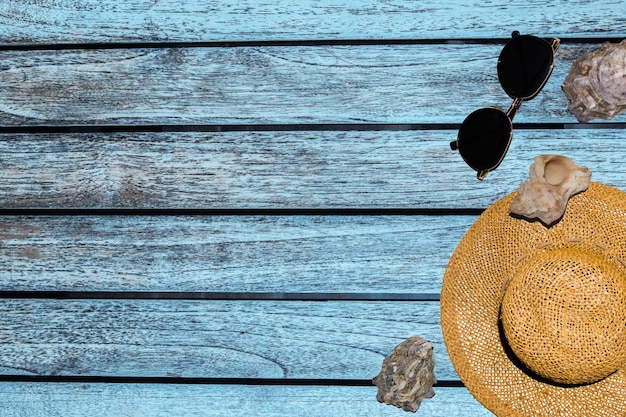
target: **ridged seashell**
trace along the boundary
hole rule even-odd
[[[434,372],[433,344],[418,336],[413,336],[397,346],[391,355],[384,359],[380,374],[373,379],[373,383],[378,386],[377,400],[402,409],[405,411],[416,412],[424,398],[432,398],[435,394],[432,387],[436,382]]]
[[[604,43],[601,49],[583,55],[573,63],[569,73],[562,84],[562,88],[568,100],[568,109],[575,115],[579,122],[587,122],[593,118],[609,119],[626,110],[626,39],[618,44]]]
[[[529,220],[539,219],[545,226],[550,226],[559,220],[565,212],[569,198],[578,193],[585,191],[589,186],[591,174],[588,168],[579,166],[569,158],[559,155],[540,155],[535,158],[530,168],[530,181],[520,183],[520,190],[512,202],[510,208],[511,213],[525,218]]]

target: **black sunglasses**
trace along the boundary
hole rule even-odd
[[[493,107],[480,109],[473,112],[463,121],[456,140],[450,143],[451,150],[458,150],[465,162],[477,172],[477,178],[482,181],[488,173],[499,166],[508,150],[513,132],[512,121],[522,102],[533,99],[541,90],[551,75],[554,64],[554,53],[559,48],[560,40],[554,37],[550,42],[531,35],[520,35],[517,31],[512,34],[512,39],[506,44],[500,54],[497,65],[498,78],[503,89],[514,101],[506,113],[501,109]]]

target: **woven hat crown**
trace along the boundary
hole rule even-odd
[[[520,261],[509,279],[501,305],[501,323],[505,338],[512,354],[530,371],[550,382],[571,385],[592,383],[605,378],[626,364],[626,275],[623,265],[617,260],[608,258],[600,248],[573,243],[557,248],[548,247],[529,258]]]

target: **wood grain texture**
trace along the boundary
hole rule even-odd
[[[502,90],[497,79],[496,65],[502,45],[372,45],[368,46],[200,48],[85,50],[50,51],[2,51],[0,69],[0,125],[35,126],[39,125],[170,124],[366,123],[461,123],[468,114],[477,108],[496,105],[507,108],[512,101]],[[585,45],[563,45],[558,51],[553,74],[540,95],[524,105],[516,117],[516,122],[559,122],[576,123],[575,117],[567,111],[567,100],[560,87],[573,61],[585,51],[599,48],[600,44]],[[626,120],[623,115],[614,120]]]
[[[110,0],[42,0],[35,2],[24,0],[4,0],[0,6],[0,43],[59,43],[74,42],[171,41],[255,40],[264,39],[336,39],[355,38],[378,39],[486,37],[506,37],[513,29],[538,34],[599,37],[625,34],[626,24],[621,18],[626,12],[626,7],[622,1],[572,1],[565,5],[557,1],[530,1],[522,3],[478,3],[468,0],[456,0],[427,5],[419,2],[399,2],[355,0],[348,2],[330,0],[312,1],[286,0],[245,0],[236,2],[221,0],[197,0],[192,2],[179,0],[136,0],[131,2]]]
[[[458,379],[444,348],[439,321],[439,304],[431,302],[321,302],[132,300],[19,300],[5,299],[0,301],[0,374],[51,375],[194,377],[212,378],[264,378],[371,379],[379,373],[384,358],[391,353],[396,345],[413,335],[423,336],[435,345],[436,377],[442,380]]]
[[[107,216],[19,217],[10,216],[0,220],[0,273],[3,291],[133,291],[238,292],[342,292],[379,293],[439,293],[443,274],[449,258],[461,237],[474,220],[473,216],[208,216],[191,217]]]
[[[310,132],[150,133],[38,134],[0,135],[0,208],[292,208],[485,208],[498,199],[515,190],[528,178],[528,168],[537,154],[555,153],[567,155],[593,172],[593,180],[626,190],[626,169],[621,162],[625,156],[617,145],[625,138],[623,129],[595,129],[549,130],[516,130],[508,153],[500,167],[481,182],[457,153],[450,150],[448,143],[456,137],[456,131]]]
[[[3,0],[0,4],[0,127],[30,128],[33,134],[0,134],[0,209],[58,208],[257,209],[268,208],[484,208],[519,186],[535,154],[562,153],[593,170],[595,180],[626,189],[621,143],[625,129],[516,130],[509,154],[499,169],[481,183],[447,144],[457,135],[453,130],[363,132],[351,131],[261,131],[261,124],[387,123],[420,124],[458,123],[478,107],[511,104],[496,79],[496,60],[502,46],[464,44],[463,38],[506,38],[513,29],[542,36],[598,38],[598,44],[564,44],[557,53],[556,68],[543,93],[520,109],[515,122],[576,123],[559,88],[574,58],[599,47],[602,38],[626,36],[626,3],[619,1],[529,1],[519,5],[459,0],[426,6],[415,2],[365,1],[209,0]],[[438,292],[446,262],[474,216],[16,216],[0,218],[0,291],[28,291],[353,292]],[[0,298],[0,375],[45,375],[68,376],[250,378],[367,380],[379,372],[383,358],[405,338],[417,334],[434,343],[439,380],[457,380],[443,343],[437,302],[150,300],[68,300]],[[3,416],[297,416],[400,415],[402,411],[375,402],[375,387],[150,384],[30,383],[2,382],[0,389]],[[491,416],[465,389],[447,388],[423,404],[420,413],[426,416]],[[374,45],[348,46],[164,47],[170,42],[301,40],[373,39]],[[131,133],[132,127],[152,124],[180,128],[196,124],[253,125],[250,132],[212,133]],[[104,126],[118,124],[127,132],[47,134],[52,125]],[[452,39],[449,45],[389,45],[389,39]],[[115,42],[155,42],[155,48],[108,49]]]
[[[87,415],[94,417],[222,417],[226,416],[241,417],[249,416],[274,417],[294,416],[303,417],[352,416],[399,416],[402,410],[387,405],[376,403],[376,387],[315,387],[222,385],[202,386],[161,385],[61,384],[3,383],[0,387],[0,396],[3,400],[3,416],[8,417],[83,417]],[[463,388],[437,388],[435,398],[423,401],[418,414],[425,417],[453,416],[466,417],[485,417],[494,416],[483,407]]]

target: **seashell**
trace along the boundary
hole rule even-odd
[[[540,155],[535,158],[530,168],[530,181],[520,183],[520,190],[512,202],[510,208],[511,213],[530,220],[539,219],[545,226],[551,226],[561,218],[565,212],[568,200],[575,194],[585,191],[589,187],[591,174],[588,168],[579,166],[571,159],[561,155]]]
[[[380,374],[373,379],[373,383],[378,386],[377,400],[402,409],[405,411],[416,412],[424,398],[432,398],[435,394],[432,387],[436,382],[434,372],[433,344],[418,336],[413,336],[397,346],[391,355],[384,359]]]
[[[573,63],[569,73],[562,84],[562,88],[568,100],[568,109],[575,115],[579,122],[587,122],[593,118],[610,119],[626,110],[626,39],[617,45],[607,42],[598,50],[584,54]]]

